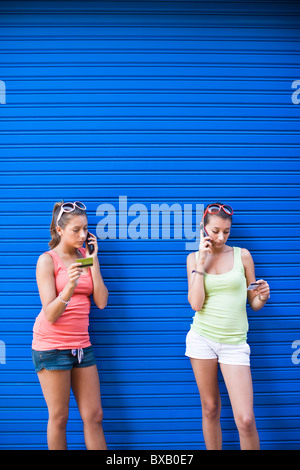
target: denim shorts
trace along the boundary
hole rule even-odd
[[[32,350],[32,358],[36,373],[37,372],[41,371],[43,368],[47,370],[69,370],[75,367],[77,368],[88,367],[96,364],[96,362],[92,346],[81,349],[73,349],[61,350],[57,349],[42,351]]]

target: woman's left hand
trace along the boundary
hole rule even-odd
[[[260,296],[260,299],[263,301],[269,300],[268,299],[270,295],[270,288],[268,283],[267,282],[267,281],[260,279],[262,280],[255,281],[261,284],[260,285],[257,289],[256,291],[258,296]]]
[[[85,256],[88,257],[93,257],[94,259],[97,258],[98,248],[97,237],[90,232],[88,232],[87,239],[85,245],[86,245],[85,250]],[[92,254],[89,253],[87,245],[89,244],[94,246],[94,250]]]

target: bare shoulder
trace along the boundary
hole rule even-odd
[[[187,264],[194,263],[196,262],[196,257],[195,252],[191,252],[187,257]]]
[[[249,250],[245,248],[241,248],[241,256],[243,264],[245,267],[250,265],[253,264],[253,259],[251,254]]]
[[[249,250],[245,248],[241,248],[241,254],[242,258],[246,259],[244,260],[248,259],[252,259],[252,256]]]
[[[241,256],[245,258],[245,259],[248,258],[252,257],[250,252],[249,250],[245,248],[241,248]]]
[[[44,271],[50,271],[50,272],[54,270],[54,263],[52,258],[50,254],[46,252],[45,252],[39,256],[36,267],[37,267],[37,269]]]

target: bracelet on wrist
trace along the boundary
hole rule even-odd
[[[61,293],[63,292],[60,292],[58,296],[61,302],[62,302],[67,306],[70,301],[71,300],[67,301],[66,302],[63,298],[62,300]]]
[[[202,272],[200,272],[196,270],[193,270],[192,273],[194,273],[194,272],[198,274],[203,276],[205,274]]]

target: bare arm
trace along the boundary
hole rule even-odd
[[[106,307],[108,298],[108,290],[105,285],[101,274],[100,269],[99,261],[97,257],[95,257],[93,261],[93,266],[90,268],[92,273],[93,285],[93,299],[95,303],[99,309],[103,309]]]
[[[205,299],[205,292],[204,288],[203,275],[196,273],[197,272],[192,273],[193,269],[203,273],[203,266],[199,266],[196,262],[196,258],[195,253],[190,253],[187,258],[187,265],[188,287],[188,300],[193,310],[197,311],[201,310]]]
[[[85,253],[86,257],[92,256],[93,260],[93,266],[89,269],[91,269],[92,278],[93,282],[93,299],[95,303],[99,309],[103,309],[107,306],[108,296],[109,295],[108,290],[105,285],[101,274],[99,261],[98,256],[98,248],[97,237],[89,231],[88,236],[88,243],[94,246],[94,252],[90,255],[86,246]]]
[[[209,241],[209,237],[203,237],[202,230],[200,232],[200,238],[199,253],[198,258],[196,263],[196,253],[190,253],[187,258],[187,265],[188,287],[188,300],[193,310],[197,311],[201,310],[205,299],[205,293],[203,277],[204,277],[204,266],[208,251],[211,252],[211,242]],[[193,273],[193,270],[198,271]]]
[[[268,283],[262,279],[257,281],[261,284],[257,289],[247,292],[249,304],[253,311],[257,311],[261,309],[265,304],[269,296],[270,291]],[[241,251],[242,261],[244,266],[246,279],[247,279],[247,286],[252,283],[256,281],[255,272],[255,268],[253,260],[251,254],[248,250],[243,248]]]

